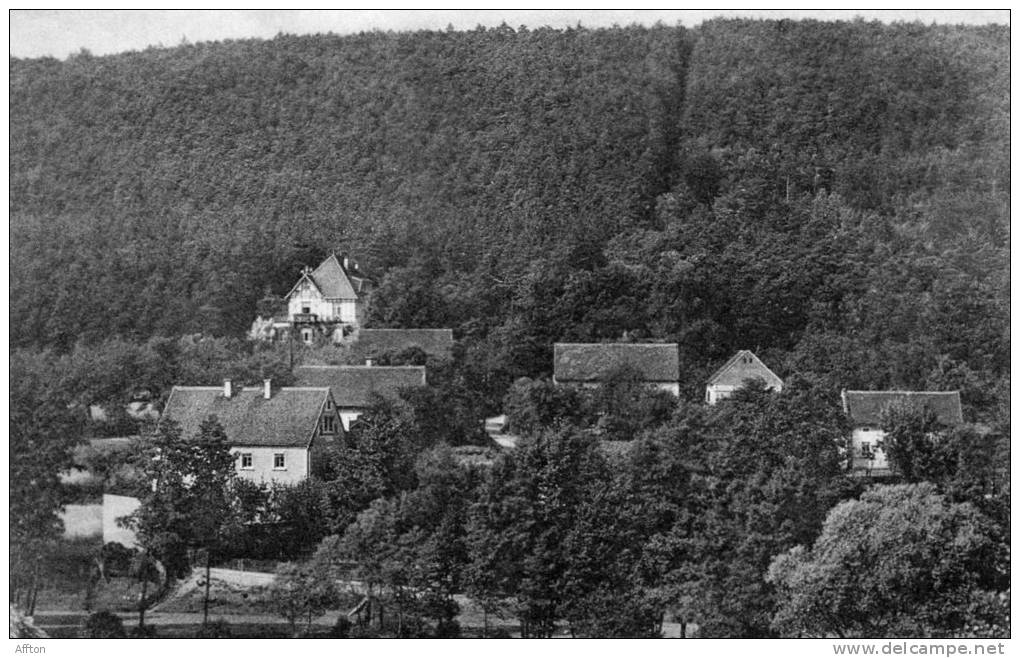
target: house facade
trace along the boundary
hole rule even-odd
[[[224,429],[231,451],[236,457],[235,467],[238,475],[257,482],[298,483],[308,477],[316,466],[316,458],[322,448],[342,439],[344,430],[339,411],[328,387],[286,387],[275,389],[267,379],[262,387],[234,387],[228,379],[222,387],[177,386],[173,388],[165,406],[163,419],[179,423],[184,438],[197,434],[201,421],[214,416]]]
[[[325,335],[337,342],[354,333],[364,324],[367,298],[371,288],[371,281],[361,273],[358,264],[345,255],[341,257],[334,253],[327,258],[314,270],[308,267],[304,268],[298,281],[284,299],[286,306],[285,314],[274,318],[272,328],[276,335],[289,331],[298,339],[307,344],[312,344],[318,336]]]
[[[599,385],[607,373],[624,366],[632,368],[641,374],[643,382],[651,387],[669,392],[676,397],[680,396],[679,355],[677,343],[555,343],[554,348],[554,369],[553,380],[555,384],[591,387]]]
[[[365,365],[355,366],[306,365],[295,368],[295,375],[300,385],[329,388],[335,401],[344,429],[349,430],[352,422],[369,409],[378,397],[395,400],[402,389],[426,385],[426,368],[422,366],[376,366],[369,362]]]
[[[888,475],[892,472],[884,444],[885,433],[882,429],[882,415],[893,405],[919,411],[926,408],[935,413],[939,423],[948,427],[960,425],[963,421],[959,391],[941,392],[919,391],[861,391],[843,390],[841,394],[844,412],[851,422],[851,469],[855,474],[877,476]]]
[[[747,380],[759,380],[763,382],[767,389],[777,392],[781,392],[783,387],[783,381],[762,362],[758,357],[748,350],[740,350],[710,377],[706,386],[706,402],[711,405],[729,397],[737,390],[743,387]]]

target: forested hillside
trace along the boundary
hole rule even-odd
[[[62,350],[114,336],[136,341],[195,332],[240,337],[266,291],[285,293],[300,268],[334,249],[351,250],[381,281],[371,312],[375,326],[454,326],[495,405],[514,377],[548,373],[553,340],[664,339],[679,342],[693,392],[706,372],[737,348],[755,348],[782,373],[814,375],[833,387],[961,387],[970,408],[989,413],[1001,400],[1008,361],[1009,28],[731,20],[684,28],[515,29],[300,37],[190,45],[111,56],[11,61],[11,345]]]

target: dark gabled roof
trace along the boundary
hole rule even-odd
[[[181,426],[183,436],[187,438],[197,433],[201,422],[210,416],[216,416],[225,432],[231,446],[307,447],[313,436],[324,405],[329,395],[328,387],[284,387],[273,391],[270,399],[265,399],[262,387],[237,389],[230,399],[224,397],[222,387],[173,387],[162,418],[175,421]]]
[[[592,344],[556,343],[554,347],[554,376],[557,382],[598,382],[608,370],[627,364],[641,372],[646,382],[675,383],[679,381],[679,363],[678,346],[674,343],[611,343]]]
[[[355,291],[359,294],[363,294],[370,291],[372,284],[371,280],[363,277],[349,274],[348,277]]]
[[[892,405],[904,405],[911,409],[918,410],[927,407],[935,413],[940,423],[947,425],[955,425],[963,422],[959,391],[941,392],[917,391],[842,391],[844,411],[855,425],[880,425],[882,413]]]
[[[324,297],[328,299],[357,299],[358,296],[350,279],[337,258],[336,254],[332,254],[317,267],[311,274],[312,279]]]
[[[748,379],[761,379],[768,387],[782,387],[783,381],[773,372],[752,352],[748,350],[740,350],[709,378],[708,385],[721,385],[739,387]]]
[[[428,355],[446,357],[450,355],[454,342],[452,329],[360,329],[357,340],[353,347],[357,355],[362,358],[371,358],[388,353],[400,352],[417,346]]]
[[[349,276],[334,253],[327,258],[313,271],[309,272],[308,267],[302,272],[302,276],[284,298],[289,299],[305,280],[309,281],[325,299],[339,299],[354,300],[358,299],[359,293],[366,293],[370,287],[370,281],[364,277],[356,276]]]
[[[389,398],[396,398],[400,389],[426,385],[426,369],[422,366],[325,366],[307,365],[295,368],[295,374],[299,383],[310,386],[327,386],[332,390],[335,403],[342,408],[362,408],[371,405],[373,393]]]

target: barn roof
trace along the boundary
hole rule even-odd
[[[400,352],[417,346],[428,355],[443,357],[450,356],[454,342],[452,329],[360,329],[357,340],[353,347],[360,358],[372,358],[388,353]]]
[[[555,343],[554,348],[554,378],[559,382],[597,382],[610,370],[625,365],[633,367],[639,371],[646,382],[675,383],[679,381],[679,357],[677,344],[673,343]]]
[[[934,412],[940,423],[947,425],[963,423],[961,402],[958,391],[941,392],[919,391],[843,391],[842,397],[845,412],[850,418],[854,425],[879,425],[884,411],[892,405],[904,405],[913,410],[920,410],[927,407]]]
[[[229,399],[223,396],[223,387],[189,387],[174,386],[164,409],[163,419],[178,422],[184,437],[190,437],[197,433],[201,422],[211,416],[215,416],[223,427],[231,446],[307,447],[313,436],[324,405],[329,395],[328,387],[284,387],[273,391],[270,399],[264,399],[263,388],[237,388]]]
[[[708,385],[741,386],[746,379],[761,379],[768,387],[782,387],[783,381],[772,371],[752,352],[748,350],[740,350],[712,375],[708,381]]]
[[[397,398],[400,389],[426,385],[426,369],[422,366],[331,366],[308,365],[295,368],[295,374],[299,383],[310,386],[328,386],[332,391],[335,403],[342,408],[370,406],[374,393],[389,398]]]

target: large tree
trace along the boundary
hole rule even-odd
[[[10,492],[9,507],[11,562],[11,601],[21,604],[31,613],[44,570],[44,562],[63,530],[59,514],[65,501],[59,474],[72,465],[72,449],[82,436],[82,417],[69,409],[64,391],[54,381],[55,365],[49,355],[34,355],[15,351],[11,356],[10,425]]]
[[[857,637],[912,637],[972,635],[1009,635],[1008,596],[1008,561],[1008,548],[995,540],[989,522],[969,503],[953,503],[927,483],[911,485],[877,486],[865,492],[860,499],[839,504],[829,512],[819,538],[810,547],[799,546],[777,557],[770,566],[768,578],[778,589],[778,606],[773,622],[776,629],[790,635]]]
[[[595,440],[575,428],[568,428],[543,433],[525,442],[514,451],[498,459],[471,512],[468,541],[471,563],[471,588],[487,599],[514,599],[524,636],[548,637],[554,632],[564,599],[564,577],[570,563],[566,542],[576,515],[597,485],[610,477],[607,465],[597,450]]]
[[[203,554],[205,573],[206,613],[210,581],[210,565],[216,553],[225,549],[236,539],[241,521],[232,512],[237,506],[231,495],[231,483],[235,475],[235,456],[230,452],[225,433],[214,416],[202,421],[196,435],[186,438],[182,437],[179,427],[172,421],[162,421],[149,438],[149,453],[145,468],[145,476],[151,487],[142,498],[140,507],[125,520],[137,534],[142,550],[149,553],[163,564],[169,578],[180,578],[192,567],[189,552],[199,551]]]

